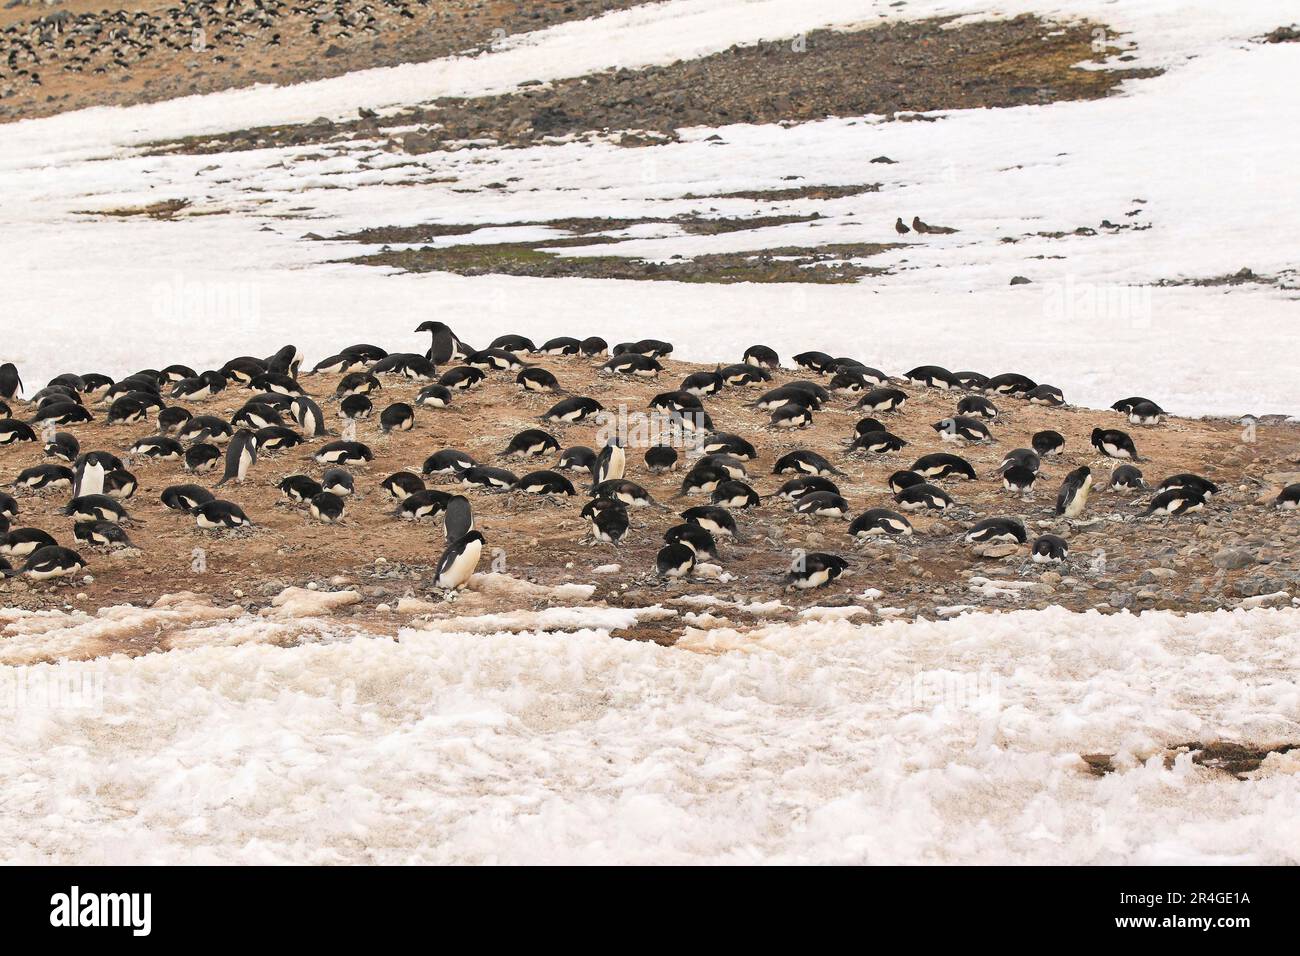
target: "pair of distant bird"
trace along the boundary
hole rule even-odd
[[[919,234],[952,234],[958,232],[956,228],[950,227],[929,225],[914,215],[910,229],[900,216],[896,219],[895,230],[900,235],[906,235],[913,231]]]

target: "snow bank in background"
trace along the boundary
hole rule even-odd
[[[361,143],[318,160],[298,149],[143,159],[120,147],[145,138],[338,112],[345,102],[375,106],[368,73],[283,89],[262,88],[118,110],[98,110],[0,127],[0,269],[10,322],[30,322],[43,334],[12,339],[8,355],[34,383],[77,366],[116,375],[174,360],[209,368],[237,353],[268,354],[290,339],[316,358],[363,338],[396,350],[424,347],[411,330],[431,315],[474,328],[473,342],[504,332],[670,338],[683,359],[732,360],[757,338],[787,354],[814,346],[894,371],[929,362],[996,373],[1014,368],[1062,387],[1071,401],[1104,407],[1126,394],[1148,394],[1178,414],[1294,413],[1300,409],[1300,379],[1264,373],[1272,357],[1300,352],[1294,295],[1263,286],[1153,289],[1132,284],[1226,275],[1246,266],[1263,275],[1300,266],[1300,194],[1293,185],[1300,103],[1288,90],[1300,64],[1300,45],[1245,43],[1280,23],[1300,19],[1300,2],[1223,10],[1216,4],[1163,2],[817,3],[794,0],[676,0],[530,34],[499,53],[382,71],[394,102],[447,92],[478,92],[610,66],[663,62],[822,25],[944,14],[1090,16],[1108,23],[1139,48],[1135,63],[1168,66],[1171,72],[1099,101],[946,113],[935,123],[879,123],[866,119],[721,129],[722,146],[697,129],[686,142],[642,150],[599,144],[393,156]],[[846,286],[740,285],[383,274],[382,270],[321,264],[367,248],[302,241],[302,235],[423,221],[492,223],[574,216],[667,216],[702,207],[738,216],[764,210],[824,213],[818,222],[712,236],[651,233],[624,246],[599,246],[601,254],[675,255],[789,244],[894,241],[893,218],[915,214],[962,229],[875,258],[895,274]],[[823,204],[679,198],[790,184],[795,173],[806,183],[882,183],[882,189]],[[168,222],[88,218],[77,211],[144,204],[184,198],[209,215]],[[1054,239],[1030,235],[1097,225],[1104,218],[1149,229]],[[245,305],[186,307],[194,298]],[[898,163],[872,166],[865,159],[882,153]],[[1034,284],[1009,288],[1018,273]]]
[[[673,648],[610,639],[605,634],[461,634],[405,629],[398,640],[363,638],[285,648],[251,644],[9,670],[25,690],[0,736],[0,841],[14,863],[399,862],[597,863],[776,862],[1300,863],[1300,798],[1295,761],[1275,760],[1248,782],[1179,761],[1172,769],[1141,759],[1171,744],[1220,738],[1264,745],[1300,739],[1300,611],[1252,611],[1178,617],[1163,613],[1084,617],[1053,610],[868,627],[833,621],[770,627],[748,635],[716,630]],[[1099,779],[1086,773],[1078,754],[1115,751],[1121,771]],[[56,685],[80,690],[42,708],[39,691]],[[234,622],[252,632],[276,622]]]

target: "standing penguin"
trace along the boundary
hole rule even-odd
[[[436,365],[446,364],[454,358],[464,358],[468,356],[468,351],[445,323],[434,321],[427,321],[420,324],[415,331],[420,332],[426,331],[431,333],[432,339],[431,347],[427,355],[428,359]]]
[[[248,429],[239,429],[230,441],[227,450],[225,472],[221,480],[217,482],[217,486],[224,484],[233,478],[242,484],[249,468],[257,459],[257,441],[255,433]]]
[[[609,440],[598,456],[593,473],[592,487],[606,481],[623,479],[625,472],[626,460],[624,448],[618,438],[614,437]]]
[[[289,408],[291,413],[308,438],[320,437],[326,434],[323,412],[317,403],[305,395],[297,395],[290,401]]]
[[[434,586],[443,590],[452,591],[460,589],[469,581],[479,562],[485,542],[483,535],[476,530],[471,530],[453,541],[442,554],[437,565],[434,578]]]
[[[461,495],[453,495],[446,502],[443,516],[445,537],[448,542],[457,541],[474,529],[474,523],[471,505],[468,499]]]
[[[13,363],[4,363],[0,368],[0,399],[11,401],[15,399],[19,392],[23,390],[23,384],[17,369]]]
[[[105,479],[108,474],[123,467],[120,459],[108,452],[93,451],[78,456],[74,469],[73,498],[88,495],[104,494]]]
[[[1084,510],[1092,483],[1090,468],[1085,465],[1074,470],[1067,475],[1058,494],[1055,512],[1068,518],[1077,518]]]

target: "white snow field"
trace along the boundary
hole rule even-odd
[[[418,345],[413,326],[434,314],[485,338],[506,330],[538,335],[599,332],[611,340],[653,333],[672,339],[684,359],[734,358],[757,337],[783,351],[817,346],[897,372],[923,362],[995,372],[1013,368],[1062,387],[1071,401],[1104,407],[1123,395],[1148,393],[1177,414],[1296,413],[1300,381],[1275,366],[1300,346],[1296,293],[1268,286],[1150,288],[1156,280],[1219,277],[1249,266],[1259,275],[1294,274],[1300,242],[1300,191],[1294,190],[1294,160],[1300,149],[1300,105],[1290,91],[1300,66],[1300,46],[1250,40],[1300,16],[1300,2],[1223,6],[1215,2],[931,3],[674,0],[525,35],[495,52],[281,88],[262,87],[124,109],[100,109],[7,125],[0,130],[0,276],[6,295],[5,326],[38,330],[7,346],[34,382],[66,370],[70,357],[112,375],[164,360],[207,367],[238,353],[268,354],[289,339],[317,357],[363,337],[393,348]],[[394,155],[364,144],[327,149],[269,149],[230,154],[143,158],[139,144],[170,136],[329,116],[443,95],[506,91],[525,79],[554,79],[605,67],[659,63],[814,28],[947,13],[996,18],[1026,12],[1107,22],[1137,54],[1129,65],[1168,69],[1102,101],[942,113],[935,123],[884,122],[872,117],[805,124],[693,130],[682,144],[632,150],[605,143]],[[388,276],[380,269],[326,263],[360,251],[356,246],[301,241],[304,233],[339,234],[362,227],[427,221],[495,223],[569,216],[667,216],[711,206],[724,215],[811,211],[807,201],[689,200],[682,196],[787,185],[791,174],[810,184],[882,183],[882,189],[816,207],[826,218],[752,233],[650,238],[601,251],[653,256],[810,242],[892,242],[894,217],[917,214],[961,229],[875,258],[895,274],[850,285],[712,285],[435,274]],[[196,214],[165,222],[86,215],[166,199],[189,199]],[[1055,240],[1027,235],[1096,225],[1103,219],[1151,228]],[[513,177],[510,189],[460,192]],[[1034,283],[1009,287],[1018,273]],[[883,153],[896,165],[869,164]]]
[[[322,620],[206,622],[191,638],[191,650],[7,670],[24,695],[0,736],[0,844],[10,862],[159,863],[942,863],[1300,863],[1300,755],[1273,756],[1247,781],[1195,765],[1184,755],[1166,770],[1160,749],[1195,740],[1294,741],[1300,731],[1300,610],[1086,616],[1053,610],[868,627],[824,620],[751,632],[691,631],[676,648],[611,639],[603,628],[548,634],[400,631],[397,641],[348,634]],[[1094,778],[1078,755],[1117,752],[1118,772]],[[40,693],[57,680],[83,696],[52,695],[61,706],[43,707]],[[306,644],[279,648],[288,627]]]
[[[1251,39],[1300,18],[1300,3],[1004,0],[890,3],[837,0],[673,0],[516,38],[495,52],[281,88],[264,87],[123,109],[102,109],[0,126],[0,322],[4,353],[34,386],[69,368],[119,374],[165,361],[210,367],[238,353],[265,354],[291,340],[313,361],[355,340],[414,349],[418,322],[442,317],[476,343],[501,332],[671,338],[683,359],[736,358],[752,342],[849,354],[894,372],[922,363],[1032,374],[1088,406],[1146,393],[1177,414],[1299,413],[1297,293],[1265,284],[1151,289],[1150,282],[1236,273],[1295,276],[1299,252],[1300,44],[1261,45]],[[1042,611],[863,626],[831,610],[753,633],[693,629],[672,649],[610,638],[624,614],[566,599],[542,616],[482,618],[379,636],[337,623],[309,599],[299,611],[250,618],[235,611],[113,608],[94,617],[0,610],[0,860],[25,863],[611,863],[1300,863],[1300,757],[1273,756],[1247,781],[1179,759],[1166,769],[1164,748],[1217,738],[1265,747],[1300,739],[1300,609],[1129,616]],[[1026,12],[1105,22],[1145,65],[1167,69],[1101,101],[939,114],[935,123],[886,122],[882,117],[688,131],[683,142],[642,150],[597,143],[393,156],[369,144],[157,158],[142,155],[148,141],[482,93],[614,67],[663,63],[820,27],[949,14],[996,18]],[[894,273],[851,285],[726,285],[414,275],[329,263],[363,247],[301,240],[374,226],[431,221],[481,223],[490,242],[497,224],[572,216],[665,216],[712,207],[722,216],[813,210],[826,218],[738,237],[649,230],[618,253],[653,256],[819,242],[892,242],[894,217],[917,215],[961,229],[875,258]],[[792,174],[807,184],[882,183],[881,190],[821,204],[682,198],[787,185]],[[201,214],[157,222],[89,213],[180,198]],[[105,656],[99,641],[132,630],[166,637],[147,657]],[[1097,225],[1103,218],[1151,228],[1052,241],[1027,235]],[[1093,777],[1078,755],[1116,752],[1117,773]],[[725,617],[726,605],[701,598],[698,614]],[[515,177],[508,190],[454,193]]]

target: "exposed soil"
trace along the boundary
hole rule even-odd
[[[1208,743],[1192,742],[1166,748],[1164,760],[1166,767],[1172,768],[1177,757],[1182,754],[1190,753],[1195,764],[1222,771],[1242,780],[1248,779],[1248,775],[1258,770],[1270,754],[1286,754],[1299,748],[1299,744],[1281,744],[1264,748],[1248,746],[1233,742],[1216,741]],[[1092,774],[1103,776],[1116,771],[1113,754],[1097,753],[1081,755]]]
[[[1300,427],[1268,418],[1245,430],[1235,422],[1173,419],[1152,427],[1129,426],[1115,411],[1043,407],[999,396],[993,443],[958,448],[940,441],[930,424],[952,413],[960,394],[906,385],[912,399],[901,413],[882,416],[890,429],[910,443],[902,452],[865,458],[846,455],[843,447],[862,413],[847,396],[834,398],[803,431],[773,431],[767,413],[749,407],[758,389],[732,389],[704,400],[717,428],[748,436],[760,453],[748,468],[754,488],[768,494],[788,478],[770,474],[776,457],[796,448],[818,449],[846,474],[834,479],[855,510],[892,505],[886,479],[925,452],[956,451],[974,464],[979,481],[941,481],[959,505],[945,513],[914,515],[915,537],[861,546],[848,537],[844,520],[801,518],[779,497],[737,515],[744,541],[722,540],[721,568],[730,576],[661,584],[653,573],[655,554],[679,510],[705,502],[699,497],[677,498],[683,471],[653,476],[643,464],[643,447],[630,447],[628,474],[665,507],[633,509],[633,529],[621,547],[584,544],[585,474],[569,473],[581,493],[573,499],[468,491],[500,571],[550,587],[571,582],[596,585],[591,603],[640,607],[663,603],[691,610],[713,610],[681,602],[701,593],[727,601],[784,602],[763,612],[721,603],[733,625],[790,617],[807,605],[856,607],[865,618],[949,615],[962,607],[1205,610],[1249,602],[1286,603],[1300,591],[1300,554],[1293,548],[1300,514],[1270,507],[1280,485],[1300,480]],[[127,504],[136,521],[126,527],[137,548],[114,551],[81,548],[93,580],[51,584],[13,578],[0,583],[4,603],[22,608],[97,607],[120,603],[147,604],[166,594],[188,590],[256,610],[287,586],[357,587],[364,599],[338,612],[361,621],[406,596],[435,600],[428,578],[444,545],[440,521],[399,521],[378,481],[400,468],[417,471],[434,450],[453,446],[518,474],[553,466],[557,456],[508,461],[499,454],[513,435],[526,428],[545,427],[564,446],[596,444],[597,424],[553,426],[537,419],[558,397],[519,392],[512,374],[500,372],[444,410],[419,409],[414,431],[382,435],[375,421],[361,421],[356,433],[376,454],[374,463],[354,469],[357,487],[341,525],[323,525],[275,489],[282,476],[299,472],[319,477],[323,468],[310,459],[319,443],[260,458],[246,482],[218,490],[245,510],[256,527],[248,532],[203,532],[190,517],[163,509],[158,496],[167,485],[194,482],[211,488],[216,477],[189,475],[179,464],[134,460],[140,490]],[[1219,482],[1222,489],[1204,512],[1170,519],[1136,517],[1149,495],[1105,488],[1113,460],[1099,459],[1087,442],[1093,426],[1122,427],[1133,433],[1149,481],[1190,470]],[[645,412],[650,398],[701,367],[669,360],[659,382],[599,376],[597,362],[577,357],[535,356],[570,393],[593,396],[609,409]],[[1071,540],[1071,559],[1060,568],[1029,564],[1027,546],[976,547],[960,541],[966,527],[989,516],[1020,516],[1032,537],[1049,530]],[[1045,461],[1037,493],[1022,501],[992,476],[1003,455],[1047,427],[1067,437],[1066,452]],[[837,552],[850,560],[853,574],[817,591],[785,593],[783,575],[796,548]],[[72,546],[71,520],[59,513],[68,493],[22,493],[15,527],[38,526]],[[1055,491],[1067,470],[1091,464],[1099,484],[1083,517],[1071,523],[1052,514]],[[105,425],[101,407],[94,422],[68,428],[86,449],[125,450],[152,425]],[[0,478],[10,482],[20,469],[42,462],[39,442],[0,447]],[[335,376],[304,376],[303,383],[336,427]],[[250,395],[230,388],[211,400],[186,404],[196,413],[231,415]],[[418,386],[389,377],[374,406],[412,400]],[[477,594],[476,607],[502,611],[519,606],[518,594]],[[627,636],[669,641],[674,624],[641,624]],[[781,370],[773,385],[813,376],[803,370]],[[30,419],[33,409],[17,402],[14,414]],[[448,479],[434,477],[429,485],[452,489]]]
[[[390,147],[416,153],[492,143],[525,146],[597,135],[634,147],[669,141],[683,128],[734,124],[797,123],[837,116],[889,115],[902,120],[933,110],[1004,107],[1098,98],[1113,92],[1125,79],[1155,75],[1152,70],[1078,69],[1076,64],[1102,60],[1092,47],[1097,24],[1079,22],[1063,25],[1024,15],[1015,19],[951,25],[951,18],[884,24],[851,32],[819,31],[800,37],[733,48],[711,56],[637,70],[624,69],[531,86],[509,94],[472,98],[446,98],[385,116],[349,122],[266,127],[157,145],[159,152],[207,153],[273,146],[317,144],[351,137],[382,138],[389,129]]]
[[[639,5],[647,0],[311,0],[291,4],[282,0],[238,0],[180,5],[168,0],[128,0],[106,8],[101,0],[63,0],[52,7],[41,4],[18,4],[0,12],[0,122],[102,105],[128,105],[263,83],[292,84],[331,77],[357,70],[425,61],[458,54],[476,55],[506,36]]]
[[[566,245],[589,244],[588,240],[549,240],[532,243],[470,244],[443,247],[384,251],[343,260],[351,263],[395,268],[410,272],[448,271],[464,275],[498,274],[552,278],[564,277],[719,283],[749,282],[770,283],[804,282],[823,283],[853,282],[865,276],[885,274],[884,269],[864,264],[861,260],[893,247],[889,244],[866,243],[775,247],[760,252],[705,254],[678,261],[658,262],[623,256],[562,255],[548,250]]]

